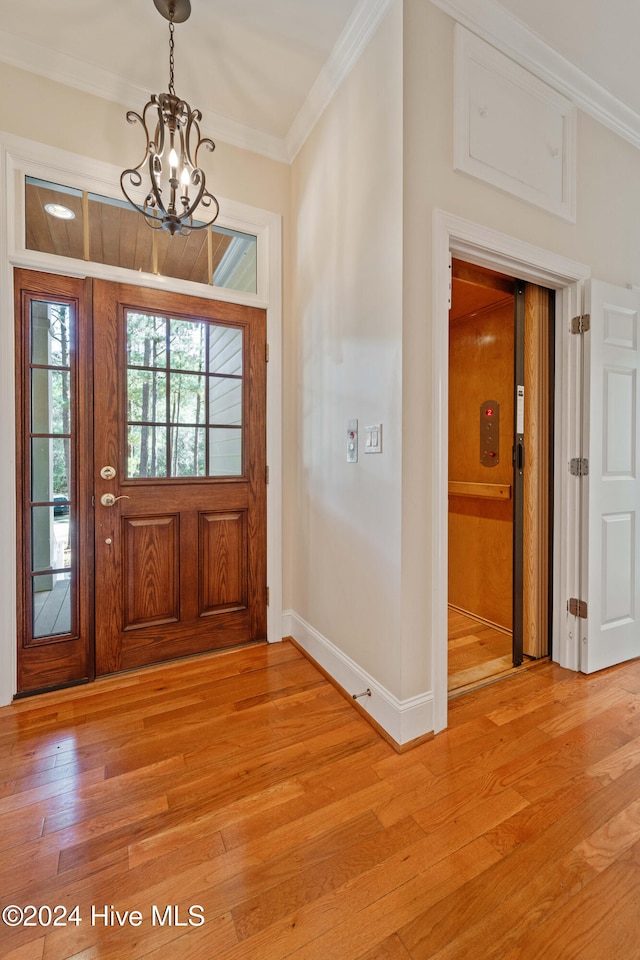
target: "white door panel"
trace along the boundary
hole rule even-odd
[[[640,422],[638,403],[640,293],[592,280],[588,286],[586,311],[591,317],[591,330],[584,335],[585,434],[584,456],[589,459],[589,474],[583,480],[586,530],[583,581],[588,608],[588,619],[581,629],[581,669],[587,673],[640,656],[640,558],[638,525],[640,516],[640,478],[638,440]]]

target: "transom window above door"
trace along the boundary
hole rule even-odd
[[[32,177],[25,176],[25,245],[28,250],[134,270],[249,293],[257,293],[257,236],[215,225],[201,230],[195,230],[188,236],[170,236],[165,230],[151,230],[137,212],[124,201]]]

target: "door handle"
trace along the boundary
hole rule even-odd
[[[102,505],[112,507],[119,499],[130,499],[130,497],[126,495],[122,495],[117,497],[113,494],[107,493],[101,496],[100,501]]]

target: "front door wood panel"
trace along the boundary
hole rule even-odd
[[[178,622],[180,618],[179,547],[179,515],[155,517],[123,517],[121,523],[121,555],[120,560],[123,570],[123,586],[124,590],[122,628],[126,631],[154,624]]]
[[[94,396],[100,422],[96,421],[94,460],[96,511],[96,673],[102,674],[254,640],[266,639],[265,311],[98,281],[94,286],[94,309],[101,322],[95,333],[96,374]],[[242,330],[244,349],[242,448],[243,467],[241,476],[127,477],[127,458],[132,444],[127,433],[126,384],[122,372],[127,369],[125,318],[131,310]],[[99,474],[104,464],[116,467],[116,478],[105,480]],[[106,492],[118,498],[113,506],[104,506],[100,499]]]
[[[200,615],[217,615],[224,611],[245,610],[248,606],[247,548],[248,543],[247,528],[247,510],[214,514],[208,513],[200,515]]]

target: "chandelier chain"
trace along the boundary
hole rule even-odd
[[[169,85],[169,93],[175,96],[174,75],[174,3],[169,3],[169,31],[170,35],[169,46],[169,66],[170,70]]]
[[[206,186],[205,171],[199,166],[199,152],[205,149],[212,153],[216,146],[211,139],[201,135],[200,124],[203,114],[176,95],[174,81],[174,34],[175,22],[183,22],[190,14],[190,0],[154,0],[155,7],[169,22],[169,93],[153,94],[141,113],[131,110],[126,113],[128,122],[141,124],[146,138],[145,155],[137,166],[125,169],[120,176],[120,185],[127,200],[144,218],[149,227],[155,230],[167,230],[171,236],[178,234],[185,237],[195,230],[207,230],[219,215],[219,203]],[[142,190],[147,193],[141,200]]]

